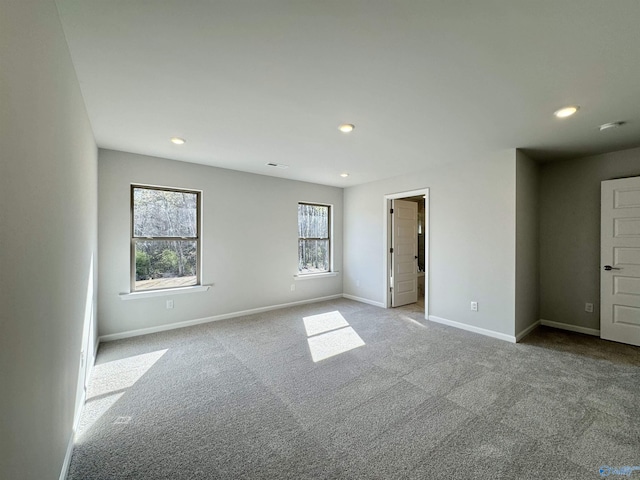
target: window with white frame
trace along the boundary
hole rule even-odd
[[[200,285],[200,210],[201,192],[181,189],[138,185],[131,186],[131,291],[144,291]]]
[[[331,271],[331,207],[328,205],[305,203],[298,203],[298,274],[326,273]]]

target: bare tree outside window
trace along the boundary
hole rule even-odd
[[[199,226],[200,192],[174,189],[132,185],[131,199],[132,203],[132,235],[131,240],[132,272],[132,291],[153,290],[198,285],[200,281],[198,268],[200,251]]]
[[[321,273],[330,271],[331,263],[331,246],[330,237],[331,225],[330,206],[314,204],[298,203],[298,232],[299,236],[298,249],[298,257],[299,259],[298,270],[300,274]]]

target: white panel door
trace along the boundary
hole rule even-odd
[[[640,346],[640,177],[603,181],[601,185],[601,290],[601,338]]]
[[[417,234],[417,203],[403,200],[392,200],[392,268],[393,275],[392,282],[392,306],[396,307],[417,302],[418,291],[417,286],[417,255],[418,251]]]

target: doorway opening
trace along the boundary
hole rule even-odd
[[[429,188],[384,195],[384,227],[383,250],[385,258],[385,278],[383,283],[385,290],[385,304],[387,308],[405,305],[410,305],[424,312],[425,319],[428,318],[429,304]]]

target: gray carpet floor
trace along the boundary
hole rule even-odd
[[[602,478],[599,469],[640,466],[640,348],[603,341],[597,338],[541,327],[517,345],[425,321],[417,308],[383,309],[347,300],[335,300],[101,344],[70,467],[69,479],[579,479]],[[640,471],[631,471],[631,478],[640,478]]]

